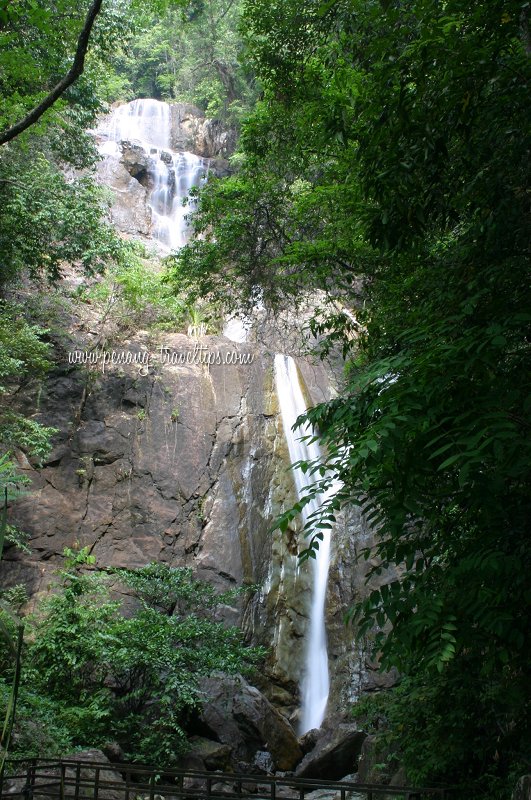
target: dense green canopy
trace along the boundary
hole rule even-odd
[[[529,22],[526,2],[459,3],[418,0],[409,4],[363,0],[312,2],[248,0],[243,14],[248,56],[263,86],[263,97],[245,125],[237,174],[204,190],[194,225],[202,236],[174,258],[173,278],[196,293],[225,298],[227,283],[238,290],[233,304],[252,303],[258,294],[273,306],[296,301],[304,290],[322,289],[356,314],[356,322],[341,312],[314,326],[325,348],[338,343],[348,353],[345,385],[340,397],[308,413],[328,454],[329,476],[317,482],[320,489],[338,477],[344,486],[312,522],[329,522],[342,504],[359,503],[378,530],[376,571],[395,565],[398,575],[353,610],[351,622],[377,646],[384,666],[398,666],[407,677],[406,690],[390,694],[387,711],[410,779],[459,782],[466,796],[505,796],[506,778],[528,753],[529,573],[530,468],[529,399],[530,288],[527,176],[529,149]],[[309,529],[310,549],[319,543],[315,527]],[[295,508],[280,521],[283,528],[299,510]]]
[[[108,0],[95,25],[84,73],[37,123],[0,150],[0,287],[23,275],[57,277],[64,263],[74,261],[92,272],[114,263],[121,274],[130,262],[104,218],[104,199],[89,177],[74,176],[63,167],[90,168],[96,155],[87,130],[105,101],[147,94],[190,101],[238,126],[247,112],[230,178],[212,181],[202,190],[193,225],[200,236],[169,261],[168,280],[176,292],[235,309],[252,306],[258,297],[271,308],[283,308],[319,288],[336,304],[313,325],[324,349],[341,346],[347,359],[341,396],[308,413],[328,454],[330,474],[344,486],[313,523],[327,524],[342,505],[360,504],[377,530],[376,570],[396,567],[396,577],[352,611],[351,624],[378,649],[383,666],[398,666],[404,677],[401,687],[357,708],[405,767],[410,781],[459,783],[458,797],[506,798],[517,775],[529,769],[529,524],[531,495],[529,361],[531,309],[529,265],[529,4],[520,0],[492,0],[470,4],[433,0],[212,0],[135,8]],[[88,7],[61,3],[0,4],[0,129],[5,129],[26,115],[68,71]],[[7,304],[0,330],[0,392],[32,369],[46,369],[47,346],[25,311]],[[0,436],[6,452],[19,445],[38,458],[50,434],[2,414]],[[0,479],[12,481],[11,465],[2,461]],[[318,541],[309,529],[309,553]],[[279,521],[285,527],[296,509]]]

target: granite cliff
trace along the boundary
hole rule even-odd
[[[297,500],[274,380],[273,357],[280,349],[294,353],[305,398],[312,404],[329,398],[337,386],[338,369],[311,358],[263,320],[243,344],[199,328],[172,331],[130,330],[120,338],[107,332],[109,321],[93,303],[78,301],[82,278],[73,270],[61,286],[61,330],[51,332],[55,365],[44,382],[18,387],[10,402],[56,430],[53,449],[39,468],[18,453],[19,464],[31,481],[30,491],[10,508],[10,520],[30,535],[30,555],[9,549],[0,567],[5,584],[24,583],[33,600],[47,592],[64,547],[87,546],[100,567],[137,567],[153,561],[193,568],[195,574],[221,590],[243,584],[259,586],[251,597],[221,609],[225,620],[241,625],[250,641],[271,647],[265,673],[254,681],[275,708],[296,725],[311,592],[309,565],[299,566],[300,525],[295,522],[286,535],[270,531],[277,515]],[[101,159],[98,178],[113,191],[112,219],[124,235],[149,239],[152,233],[153,153],[169,167],[164,174],[170,179],[176,153],[189,146],[209,169],[224,170],[233,135],[189,106],[173,105],[168,112],[170,155],[161,147],[149,153],[142,142],[113,138],[117,145]],[[343,622],[346,609],[365,591],[363,566],[356,566],[356,555],[371,537],[356,511],[340,517],[334,532],[326,608],[326,621],[331,682],[328,715],[333,718],[364,689],[376,688],[393,677],[381,676]],[[300,320],[291,319],[291,329],[300,329]]]

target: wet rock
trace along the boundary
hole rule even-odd
[[[300,737],[299,742],[302,750],[305,755],[311,751],[315,746],[319,738],[322,734],[322,730],[315,728],[308,731]]]
[[[314,748],[304,758],[295,771],[296,777],[313,778],[320,778],[330,780],[337,780],[356,771],[358,759],[366,734],[358,730],[354,725],[340,724],[333,730],[327,731],[318,740]]]
[[[201,718],[204,725],[222,742],[233,746],[235,756],[242,761],[253,762],[258,752],[265,750],[269,752],[277,767],[282,770],[292,769],[303,756],[295,734],[287,721],[256,688],[252,687],[241,676],[229,677],[217,674],[202,681],[200,688],[205,697]]]
[[[229,745],[204,738],[204,737],[195,736],[190,738],[191,750],[191,754],[198,756],[208,770],[218,770],[223,771],[229,769],[232,751],[232,747]]]
[[[126,141],[122,141],[121,146],[122,153],[121,162],[131,176],[141,183],[144,183],[147,178],[149,167],[149,157],[144,148],[137,144]]]
[[[137,179],[133,177],[122,163],[116,157],[108,156],[98,163],[97,172],[99,182],[110,187],[114,195],[114,199],[111,209],[111,218],[118,229],[126,233],[147,236],[151,233],[151,211],[147,204],[148,194],[147,190]]]
[[[512,796],[512,800],[531,800],[531,775],[521,776],[513,792]]]

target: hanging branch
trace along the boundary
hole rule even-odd
[[[48,110],[65,91],[83,72],[86,53],[88,48],[90,36],[95,20],[100,11],[103,0],[94,0],[90,7],[82,30],[79,36],[74,60],[69,71],[45,98],[42,102],[31,111],[20,121],[0,134],[0,145],[10,141],[32,125]]]

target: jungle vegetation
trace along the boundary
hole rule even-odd
[[[66,179],[64,164],[88,170],[96,157],[87,130],[106,102],[146,95],[193,102],[241,131],[230,177],[209,182],[201,193],[193,227],[201,236],[170,259],[167,280],[177,294],[240,309],[252,307],[258,297],[272,309],[294,305],[301,296],[318,290],[334,301],[337,311],[319,317],[313,328],[324,350],[341,347],[347,364],[341,396],[308,412],[328,455],[329,475],[343,486],[313,523],[328,524],[343,505],[358,504],[378,529],[377,570],[395,566],[399,576],[353,609],[349,622],[376,647],[383,667],[397,666],[403,677],[400,687],[366,700],[354,713],[381,739],[383,752],[402,763],[411,782],[456,784],[458,798],[508,798],[517,776],[529,771],[529,603],[530,434],[529,115],[529,4],[520,0],[491,0],[467,5],[454,0],[241,0],[210,0],[139,8],[107,0],[95,25],[84,73],[39,121],[0,149],[0,284],[4,298],[0,331],[0,391],[7,391],[26,371],[46,369],[49,357],[44,331],[9,301],[9,285],[25,276],[54,282],[64,262],[76,262],[89,272],[122,264],[124,247],[105,220],[104,199],[89,175]],[[0,19],[0,130],[16,123],[67,72],[85,9],[63,0],[59,6],[2,3]],[[17,446],[37,459],[51,433],[2,414],[0,434],[7,459]],[[318,544],[319,527],[309,527],[307,557]],[[14,472],[4,467],[0,478],[15,488]],[[285,527],[295,509],[278,522]]]

